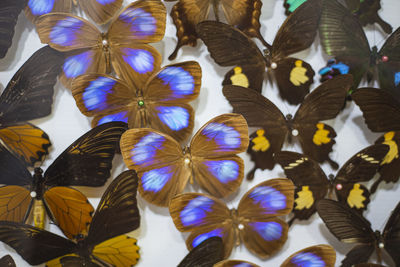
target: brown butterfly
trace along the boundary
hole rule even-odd
[[[262,3],[261,0],[206,0],[179,0],[173,7],[170,13],[177,30],[176,34],[178,39],[178,41],[175,49],[168,59],[171,60],[175,59],[179,49],[185,45],[196,46],[199,37],[196,31],[196,25],[199,23],[208,19],[211,7],[213,8],[215,19],[220,22],[218,10],[220,6],[222,8],[224,16],[228,24],[236,27],[242,31],[249,37],[253,37],[257,38],[267,47],[267,43],[260,34],[260,26],[259,19],[261,12]],[[178,0],[164,0],[168,2],[176,1]]]
[[[122,6],[123,0],[56,0],[28,0],[26,5],[25,12],[26,16],[32,21],[33,21],[40,16],[48,13],[61,12],[70,13],[72,9],[72,3],[76,6],[79,1],[79,5],[83,10],[95,23],[100,24],[104,24],[110,21],[114,15]]]
[[[259,129],[250,135],[250,142],[248,152],[255,163],[254,167],[247,176],[248,179],[253,179],[256,168],[265,169],[272,169],[275,164],[273,157],[273,153],[280,151],[287,136],[290,144],[293,137],[298,137],[304,154],[319,162],[328,161],[334,168],[338,167],[337,163],[328,157],[335,142],[336,133],[333,128],[321,121],[335,118],[340,111],[346,98],[347,92],[353,81],[351,75],[341,75],[322,84],[308,95],[307,95],[294,116],[289,114],[285,117],[279,109],[269,100],[254,90],[247,88],[230,85],[223,87],[223,93],[233,107],[233,112],[241,114],[245,117],[250,127],[258,127]]]
[[[371,186],[371,193],[375,192],[380,182],[385,181],[386,183],[398,181],[400,176],[400,161],[399,157],[400,135],[400,102],[389,91],[380,89],[370,88],[360,88],[353,92],[351,96],[354,101],[360,108],[362,112],[366,123],[369,129],[374,132],[386,132],[384,135],[377,139],[375,143],[382,143],[387,145],[391,148],[383,160],[379,171],[380,175],[379,179]]]
[[[173,197],[169,205],[170,214],[177,229],[182,232],[191,232],[186,241],[188,249],[194,248],[207,238],[214,236],[218,236],[222,238],[224,245],[224,259],[229,256],[234,246],[238,246],[242,242],[253,253],[262,258],[267,258],[277,252],[283,246],[287,239],[288,225],[284,221],[277,217],[288,214],[292,210],[294,192],[294,188],[293,184],[290,180],[282,178],[278,178],[265,181],[253,187],[243,196],[238,205],[237,209],[228,209],[227,205],[222,201],[214,197],[205,194],[195,193],[187,193],[178,195]]]
[[[188,181],[192,183],[194,178],[200,186],[215,196],[224,197],[236,191],[242,182],[244,165],[242,159],[236,155],[246,150],[248,143],[248,129],[245,119],[239,114],[224,114],[210,120],[194,135],[188,147],[182,148],[180,144],[170,136],[149,128],[130,129],[124,133],[121,139],[121,152],[125,163],[129,169],[134,169],[139,175],[139,192],[143,198],[155,205],[167,206],[171,198],[184,190]]]
[[[369,197],[370,193],[366,187],[359,183],[371,180],[377,172],[382,160],[390,149],[387,145],[377,144],[368,147],[358,152],[347,161],[336,174],[336,176],[331,175],[327,176],[316,161],[302,154],[288,151],[282,151],[275,153],[274,158],[277,163],[281,165],[287,177],[292,180],[296,187],[295,205],[293,209],[294,216],[289,222],[290,226],[295,219],[306,220],[316,212],[316,203],[320,200],[325,198],[328,193],[330,198],[333,198],[333,193],[340,202],[360,212],[364,211],[370,201]]]
[[[152,73],[156,66],[160,66],[162,56],[148,43],[160,41],[164,37],[166,10],[160,0],[140,0],[132,3],[123,9],[118,16],[114,17],[107,32],[103,33],[94,25],[88,21],[78,17],[64,13],[55,13],[43,15],[37,19],[36,24],[38,33],[42,43],[47,43],[56,50],[69,53],[64,62],[61,80],[67,87],[71,89],[71,81],[78,76],[87,73],[110,73],[113,69],[119,77],[126,79],[130,78],[135,80],[137,84],[142,85]]]
[[[276,35],[272,45],[267,44],[267,49],[262,53],[251,39],[238,29],[233,26],[218,22],[210,21],[201,22],[196,27],[196,31],[207,47],[212,58],[221,66],[235,66],[232,70],[227,73],[222,85],[231,84],[251,88],[261,92],[266,67],[273,73],[279,88],[280,96],[291,104],[300,104],[309,90],[310,85],[313,81],[314,72],[309,64],[299,59],[288,56],[306,49],[311,46],[316,35],[322,6],[320,0],[310,0],[299,8],[285,20]]]

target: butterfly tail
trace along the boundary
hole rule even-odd
[[[381,175],[378,180],[375,181],[371,187],[370,191],[370,195],[371,194],[375,193],[379,185],[383,180],[383,176]]]
[[[330,158],[327,158],[327,161],[332,168],[336,170],[340,167],[339,166],[338,163],[334,161]]]

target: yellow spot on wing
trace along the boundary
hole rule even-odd
[[[296,62],[295,60],[295,67],[291,70],[290,75],[290,80],[293,85],[298,86],[299,86],[307,82],[309,79],[306,75],[307,69],[303,67],[302,66],[302,62],[301,60],[297,60]]]
[[[389,150],[388,152],[381,163],[381,165],[391,163],[393,160],[398,158],[399,156],[398,151],[398,147],[395,141],[392,140],[395,134],[395,132],[391,131],[392,132],[387,132],[384,136],[385,141],[382,143],[389,146]]]
[[[328,137],[329,133],[329,130],[324,129],[324,124],[322,123],[317,123],[316,127],[317,127],[318,130],[315,133],[313,137],[313,143],[316,145],[320,146],[320,145],[329,143],[331,140],[332,139]]]
[[[246,75],[242,73],[242,68],[240,67],[235,67],[234,70],[234,75],[231,76],[230,79],[233,85],[241,86],[244,87],[248,88],[249,87],[249,83],[248,79]]]
[[[308,209],[313,205],[314,201],[314,199],[311,191],[309,191],[309,186],[302,186],[302,190],[297,193],[297,197],[298,196],[295,200],[296,205],[295,208],[297,210],[303,210],[304,208]]]
[[[363,208],[365,207],[363,203],[366,198],[362,195],[364,191],[360,188],[360,184],[354,184],[353,188],[350,192],[348,197],[347,200],[348,205],[352,208],[355,207],[358,209]]]
[[[252,150],[256,151],[260,151],[264,152],[268,150],[270,146],[270,142],[268,140],[264,135],[265,131],[262,129],[260,129],[256,131],[257,137],[253,138],[252,141],[255,144],[252,146]]]

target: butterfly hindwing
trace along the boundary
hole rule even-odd
[[[397,266],[398,265],[400,264],[400,255],[399,257],[400,240],[399,236],[400,230],[400,204],[397,204],[396,208],[393,210],[391,215],[389,218],[388,222],[387,222],[382,234],[384,239],[384,245],[385,249],[389,254]]]
[[[30,195],[30,191],[23,187],[19,186],[11,185],[0,187],[0,220],[5,221],[22,222],[26,221],[30,213],[33,204],[33,200]]]
[[[308,266],[306,265],[313,266],[318,266],[334,267],[336,259],[336,252],[331,246],[327,245],[318,245],[314,246],[308,247],[297,252],[288,257],[281,265],[281,267],[293,267]]]
[[[189,253],[179,264],[178,267],[189,267],[196,266],[207,267],[211,267],[215,264],[223,259],[223,243],[221,238],[215,236],[207,239],[194,248]]]
[[[0,265],[6,267],[16,267],[16,265],[13,259],[10,255],[6,255],[1,258],[0,259]]]

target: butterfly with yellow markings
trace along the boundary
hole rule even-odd
[[[316,161],[300,153],[285,151],[277,152],[274,157],[276,162],[281,165],[287,177],[291,179],[296,186],[295,204],[293,210],[294,215],[288,224],[292,224],[295,219],[306,220],[310,218],[316,211],[316,203],[327,196],[328,192],[331,199],[334,191],[338,200],[349,207],[361,212],[365,210],[370,201],[369,197],[370,193],[366,187],[359,183],[371,180],[377,172],[381,162],[389,150],[389,146],[382,144],[377,144],[366,148],[358,152],[345,163],[337,173],[335,177],[332,175],[327,176]]]
[[[160,0],[139,0],[130,4],[114,17],[107,32],[103,33],[94,25],[84,19],[65,13],[53,13],[40,16],[36,21],[37,31],[42,42],[48,44],[56,50],[68,53],[63,66],[63,72],[60,80],[70,89],[72,79],[87,73],[110,73],[113,69],[119,77],[126,79],[131,78],[136,81],[138,85],[142,85],[161,62],[161,56],[156,49],[147,44],[160,41],[164,37],[166,10]]]
[[[128,168],[136,170],[139,177],[139,192],[145,199],[153,204],[161,206],[167,206],[172,197],[184,190],[188,181],[193,182],[193,177],[201,187],[217,197],[225,197],[236,191],[242,182],[244,165],[242,159],[236,155],[246,150],[248,143],[248,130],[247,125],[243,117],[237,114],[224,114],[210,120],[195,134],[188,147],[182,148],[180,144],[170,136],[149,128],[131,129],[125,132],[121,139],[121,151],[124,161]]]
[[[29,225],[13,222],[0,221],[0,240],[15,249],[20,255],[24,259],[31,265],[41,264],[47,262],[47,266],[98,266],[102,267],[107,266],[125,267],[135,265],[139,258],[139,248],[136,244],[136,239],[123,235],[138,228],[140,224],[140,215],[138,210],[136,197],[137,183],[137,177],[134,171],[125,171],[115,178],[104,193],[89,225],[88,230],[84,229],[80,230],[78,235],[70,240],[47,231]]]

